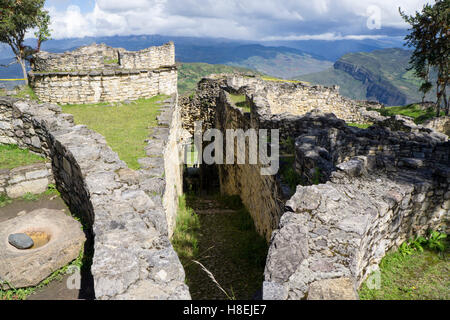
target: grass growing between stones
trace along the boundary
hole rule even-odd
[[[92,105],[70,105],[62,106],[63,112],[73,114],[76,124],[83,124],[104,136],[108,144],[131,169],[139,169],[138,159],[146,157],[145,150],[144,150],[149,133],[149,128],[157,126],[157,120],[156,118],[159,113],[159,105],[157,102],[165,99],[167,97],[159,95],[150,99],[141,99],[127,105],[109,106],[105,103]]]
[[[347,123],[348,126],[355,127],[362,129],[366,129],[373,125],[373,124],[366,123],[368,124],[362,123]]]
[[[38,155],[32,153],[28,150],[24,150],[15,145],[0,145],[0,169],[11,169],[22,166],[43,162],[45,162],[45,158]]]
[[[268,247],[265,239],[256,233],[253,221],[239,197],[207,196],[198,197],[193,195],[188,195],[180,201],[181,218],[177,219],[177,226],[172,242],[178,254],[186,272],[186,282],[189,287],[193,299],[251,299],[256,292],[261,288],[265,263]],[[212,274],[217,283],[212,280],[208,272]]]
[[[246,96],[244,95],[230,94],[230,97],[232,101],[236,106],[240,108],[245,112],[250,113],[251,111],[251,110],[250,106],[246,99]]]
[[[22,99],[29,99],[38,101],[39,99],[30,86],[20,86],[18,91],[14,96],[15,98]]]
[[[176,222],[176,226],[172,240],[172,243],[180,258],[183,259],[192,259],[197,255],[198,251],[198,234],[200,227],[200,223],[198,215],[192,209],[187,206],[186,201],[186,195],[184,195],[179,198],[179,205]]]
[[[381,285],[380,289],[370,289],[367,280],[361,287],[359,294],[361,300],[450,300],[450,262],[448,259],[449,250],[448,241],[445,247],[440,247],[444,251],[437,250],[434,246],[439,241],[429,242],[424,247],[424,243],[416,240],[402,245],[397,251],[388,253],[380,263]],[[443,244],[445,240],[439,242]]]
[[[389,117],[390,116],[400,115],[407,116],[413,118],[416,124],[421,124],[428,120],[432,119],[436,116],[436,112],[433,108],[423,109],[417,104],[409,104],[411,105],[402,106],[386,107],[383,109],[374,109],[368,108],[368,110],[375,111],[379,112],[381,115]],[[442,117],[444,114],[444,112],[441,112]]]

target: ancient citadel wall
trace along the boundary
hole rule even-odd
[[[448,231],[450,203],[450,144],[448,137],[399,117],[386,118],[375,116],[359,108],[357,118],[341,112],[345,107],[337,104],[337,110],[343,120],[330,113],[321,112],[321,106],[301,115],[278,112],[280,107],[273,97],[285,95],[287,85],[270,83],[264,84],[258,79],[224,76],[201,80],[196,95],[183,101],[183,121],[186,128],[191,131],[193,121],[206,121],[205,127],[230,128],[280,129],[280,140],[291,138],[295,141],[295,171],[304,178],[305,186],[298,185],[295,194],[287,202],[281,187],[282,177],[261,177],[258,166],[244,165],[219,166],[222,192],[240,195],[253,217],[258,231],[265,235],[271,234],[270,247],[266,265],[263,299],[357,299],[356,291],[364,279],[373,271],[389,249],[399,245],[412,235],[424,233],[428,228]],[[229,100],[228,92],[246,94],[252,112],[246,114]],[[357,121],[375,122],[374,126],[366,130],[348,127],[344,121]],[[294,100],[286,104],[288,110],[296,105]],[[311,185],[318,173],[319,185]],[[297,90],[295,85],[288,85],[289,90]],[[325,111],[334,111],[326,106]]]
[[[123,49],[116,49],[101,45],[94,45],[80,48],[74,51],[61,54],[52,54],[45,52],[37,54],[30,75],[30,83],[40,100],[46,102],[66,104],[78,104],[87,103],[110,102],[148,98],[160,94],[171,95],[177,93],[177,75],[175,63],[175,50],[172,42],[160,47],[153,47],[137,52],[129,52]]]
[[[52,170],[57,187],[72,213],[80,217],[91,242],[86,245],[94,249],[91,271],[94,279],[95,294],[97,299],[190,299],[190,294],[184,282],[185,276],[182,266],[169,240],[169,225],[171,211],[177,205],[169,202],[177,200],[172,190],[173,186],[165,184],[177,180],[177,168],[167,168],[173,165],[172,145],[174,138],[170,134],[154,133],[152,140],[161,147],[158,160],[146,169],[138,172],[129,169],[107,145],[103,137],[81,125],[75,125],[71,115],[61,113],[60,106],[48,104],[39,105],[30,101],[20,101],[8,98],[0,98],[0,142],[5,143],[14,143],[44,155],[52,160]],[[166,122],[168,127],[177,128],[175,121],[179,110],[176,95],[162,107],[166,119],[160,119],[160,123]]]

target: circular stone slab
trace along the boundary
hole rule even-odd
[[[34,242],[31,237],[30,238],[27,234],[21,233],[17,233],[19,234],[13,234],[9,235],[8,240],[9,243],[13,246],[17,248],[22,250],[31,248],[34,244]]]
[[[80,223],[67,215],[61,210],[39,209],[22,216],[17,217],[0,223],[0,279],[7,282],[16,288],[30,287],[38,285],[41,281],[45,279],[55,271],[65,266],[78,257],[85,241],[85,236]],[[8,239],[11,234],[18,234],[23,233],[33,236],[33,234],[46,234],[48,241],[41,246],[34,247],[27,250],[20,250],[8,243]]]

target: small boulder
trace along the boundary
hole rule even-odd
[[[8,240],[10,244],[18,249],[22,250],[31,248],[34,244],[34,242],[32,238],[27,235],[22,233],[17,233],[19,234],[13,234],[9,235]]]

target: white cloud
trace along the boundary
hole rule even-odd
[[[325,39],[362,39],[382,37],[386,31],[382,28],[406,29],[405,25],[398,13],[398,6],[410,13],[421,9],[422,5],[433,0],[359,0],[286,0],[282,2],[277,0],[151,0],[96,0],[93,9],[85,14],[76,5],[69,5],[64,11],[53,6],[48,8],[52,18],[53,39],[60,38],[109,35],[156,34],[187,36],[201,36],[222,37],[238,39]],[[372,5],[379,7],[381,12],[381,30],[374,32],[367,28],[367,8]]]

